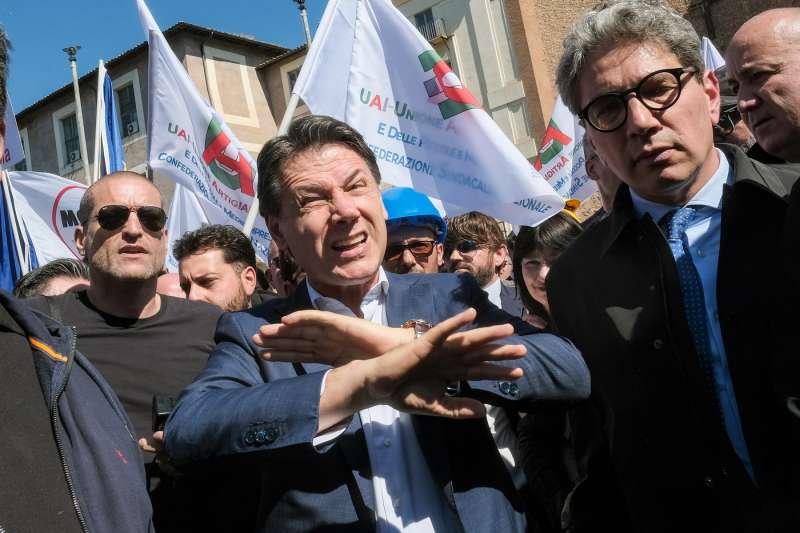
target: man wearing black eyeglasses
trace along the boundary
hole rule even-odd
[[[602,413],[613,468],[635,531],[798,531],[798,522],[786,513],[793,498],[787,477],[798,454],[788,444],[789,413],[772,389],[768,376],[774,347],[769,309],[778,296],[772,283],[788,190],[776,171],[748,158],[737,146],[713,144],[713,128],[720,115],[720,92],[716,74],[704,68],[699,39],[691,24],[664,3],[648,0],[606,2],[580,18],[566,36],[557,76],[560,93],[567,106],[582,119],[595,150],[622,183],[610,215],[596,224],[566,250],[552,268],[546,284],[555,328],[577,344],[592,372],[593,397]]]
[[[87,290],[30,300],[32,307],[56,318],[77,331],[77,348],[97,366],[122,402],[133,423],[131,432],[148,451],[153,443],[145,444],[152,436],[152,403],[154,395],[177,396],[202,368],[214,344],[213,335],[221,310],[210,304],[171,297],[156,293],[157,279],[163,268],[167,246],[166,219],[159,190],[146,177],[130,172],[120,172],[103,177],[87,189],[79,207],[78,218],[81,223],[75,234],[76,245],[89,267],[91,284]],[[152,492],[155,525],[161,531],[192,530],[199,524],[192,519],[201,515],[193,509],[195,496],[188,485],[165,481]],[[147,453],[145,459],[152,473],[153,454]]]

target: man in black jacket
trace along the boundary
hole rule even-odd
[[[787,206],[788,185],[796,175],[780,176],[772,169],[747,158],[737,147],[713,145],[713,126],[719,117],[719,84],[713,72],[704,69],[698,36],[688,22],[663,3],[639,0],[607,3],[581,17],[567,35],[558,70],[559,91],[567,106],[583,120],[592,143],[609,168],[622,180],[611,215],[591,228],[562,255],[546,281],[552,315],[559,332],[577,343],[592,373],[593,399],[602,417],[614,471],[624,494],[624,504],[636,531],[713,531],[798,530],[790,467],[798,460],[788,438],[789,414],[769,378],[775,342],[770,334],[770,307],[776,297],[772,283]]]
[[[131,429],[132,425],[117,397],[100,374],[75,348],[74,331],[42,315],[37,315],[6,293],[0,291],[0,374],[2,381],[0,388],[0,439],[4,444],[0,456],[0,531],[17,532],[27,531],[100,532],[113,531],[152,532],[152,510],[147,492],[141,454]],[[0,155],[4,154],[4,145],[8,43],[5,33],[0,28]]]
[[[135,532],[152,532],[152,509],[147,491],[141,453],[131,431],[132,425],[117,397],[100,374],[75,347],[74,331],[26,308],[25,304],[0,291],[0,375],[4,376],[0,394],[0,438],[4,442],[0,460],[3,481],[0,486],[0,531],[17,532],[27,531],[100,532],[116,531]]]

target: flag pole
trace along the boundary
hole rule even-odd
[[[102,166],[103,162],[102,153],[102,138],[101,134],[102,122],[104,115],[104,105],[103,90],[105,74],[105,69],[103,60],[99,60],[98,67],[98,79],[97,88],[96,113],[95,129],[94,148],[94,169],[92,183],[96,182],[100,177],[102,173]]]
[[[7,171],[3,169],[0,173],[0,185],[2,185],[4,200],[8,209],[9,219],[11,223],[17,257],[20,262],[21,270],[23,275],[27,274],[30,269],[24,253],[20,239],[20,235],[16,211],[15,207],[12,200],[11,191],[11,185]]]
[[[76,107],[76,115],[79,137],[79,147],[84,166],[86,185],[92,185],[88,162],[88,152],[86,142],[79,86],[77,72],[77,52],[80,48],[80,45],[68,47],[62,50],[68,54],[71,68]]]
[[[287,131],[299,102],[299,96],[293,93],[291,96],[279,127],[276,136],[284,135]],[[255,224],[259,211],[259,201],[256,193],[253,201],[247,216],[242,230],[244,234],[249,236]],[[311,48],[312,37],[308,21],[307,11],[305,5],[305,0],[293,0],[298,6],[305,34],[307,46],[307,51]]]

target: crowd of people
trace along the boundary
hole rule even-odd
[[[727,47],[725,79],[704,68],[699,38],[689,22],[658,0],[604,1],[578,18],[567,32],[556,75],[560,96],[585,127],[586,171],[599,187],[603,210],[582,222],[570,206],[544,222],[509,237],[494,218],[475,211],[444,219],[427,196],[408,188],[380,189],[381,175],[374,154],[357,131],[334,118],[313,115],[294,120],[286,133],[267,141],[258,158],[260,212],[273,239],[267,265],[258,260],[248,237],[233,227],[212,225],[185,234],[167,251],[166,215],[159,190],[144,176],[129,172],[112,173],[88,187],[81,201],[74,241],[84,260],[56,260],[19,279],[13,296],[0,291],[0,434],[6,444],[0,454],[0,532],[95,531],[666,532],[792,532],[800,530],[800,371],[795,304],[800,298],[798,243],[800,229],[800,8],[767,10],[744,23]],[[9,44],[0,30],[0,117],[4,115]],[[177,274],[164,271],[166,252],[180,264]]]

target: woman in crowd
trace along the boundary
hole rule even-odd
[[[591,400],[571,406],[541,406],[522,417],[517,428],[521,461],[529,483],[531,516],[540,531],[577,533],[603,530],[603,525],[613,526],[611,530],[622,532],[628,531],[627,518],[620,513],[619,497],[602,435],[601,418]],[[549,271],[558,258],[583,232],[583,226],[568,207],[536,227],[523,226],[516,239],[512,263],[514,276],[523,304],[530,313],[525,319],[534,326],[547,330],[555,330],[550,317],[546,280]]]
[[[545,281],[551,266],[560,255],[583,231],[581,225],[570,210],[566,209],[536,227],[522,226],[516,240],[512,264],[514,277],[523,304],[531,314],[528,321],[540,328],[549,329],[550,316]]]

